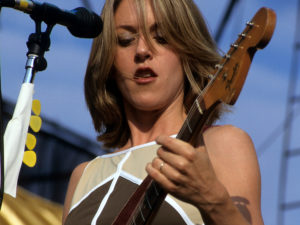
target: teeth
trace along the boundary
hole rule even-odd
[[[147,78],[153,76],[150,74],[139,74],[135,76],[138,77]]]

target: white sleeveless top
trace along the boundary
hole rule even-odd
[[[150,142],[123,151],[98,157],[89,162],[83,173],[75,190],[71,204],[71,208],[68,216],[65,225],[74,224],[78,224],[82,225],[86,224],[105,225],[111,224],[131,195],[147,175],[145,168],[147,163],[152,161],[156,154],[156,150],[160,147],[154,142]],[[180,225],[185,224],[203,224],[200,212],[197,208],[192,205],[179,200],[168,194],[152,223],[157,225],[168,224]]]

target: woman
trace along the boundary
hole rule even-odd
[[[103,33],[94,40],[85,78],[85,91],[87,104],[92,116],[95,128],[100,133],[98,140],[103,142],[105,146],[115,149],[115,153],[106,155],[80,165],[73,171],[66,196],[63,220],[65,224],[111,224],[131,194],[144,178],[148,174],[169,193],[153,222],[153,224],[256,224],[263,224],[260,209],[260,173],[254,148],[251,140],[245,132],[232,126],[210,126],[220,115],[221,108],[217,109],[207,123],[205,133],[199,133],[194,146],[172,137],[180,130],[195,96],[203,89],[214,66],[220,59],[213,41],[210,36],[202,17],[192,0],[107,0],[103,9],[102,16],[104,23]]]

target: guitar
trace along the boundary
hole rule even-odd
[[[193,144],[199,133],[201,134],[206,121],[217,106],[222,102],[228,104],[233,105],[236,101],[240,93],[244,83],[254,55],[258,49],[263,49],[269,42],[274,32],[276,20],[276,15],[273,10],[266,8],[261,8],[247,25],[236,41],[231,46],[227,53],[215,67],[214,73],[210,76],[210,80],[204,89],[195,100],[188,113],[187,117],[176,138]],[[165,198],[167,193],[148,175],[139,187],[129,200],[113,223],[113,225],[131,225],[149,224],[155,215]]]

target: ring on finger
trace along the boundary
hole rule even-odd
[[[160,172],[162,172],[162,169],[164,165],[164,162],[162,162],[159,167]]]

